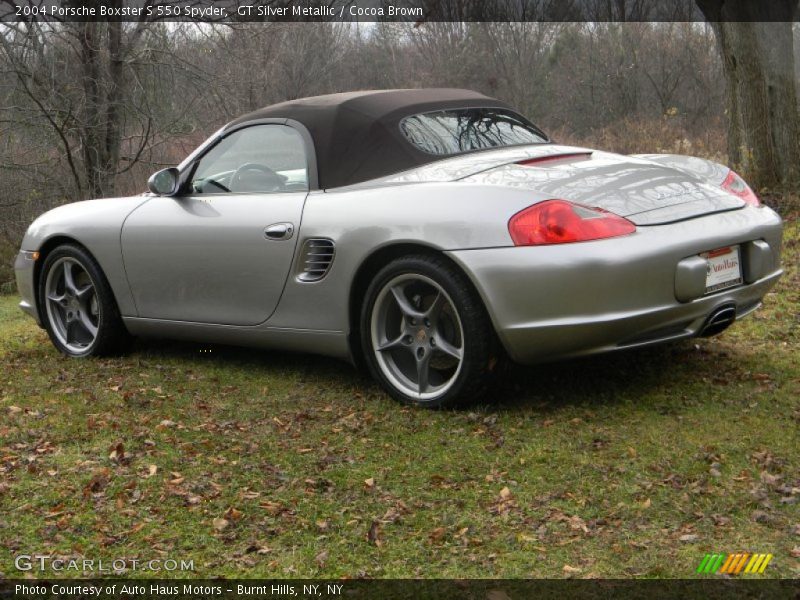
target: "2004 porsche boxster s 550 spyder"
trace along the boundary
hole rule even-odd
[[[363,363],[391,395],[404,402],[438,407],[482,394],[498,356],[527,363],[647,345],[690,336],[713,335],[755,309],[780,276],[781,221],[730,168],[703,159],[664,154],[627,156],[553,143],[539,128],[501,101],[467,90],[426,89],[354,92],[287,101],[240,117],[215,133],[177,167],[155,172],[144,195],[73,203],[45,213],[30,226],[15,265],[22,307],[45,328],[56,348],[77,358],[118,352],[133,334],[288,349],[325,354]]]

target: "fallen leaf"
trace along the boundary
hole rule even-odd
[[[429,538],[432,542],[437,542],[441,540],[444,536],[447,530],[443,527],[437,527],[430,533]]]
[[[229,520],[236,521],[242,519],[243,513],[235,508],[231,507],[222,515]]]
[[[571,529],[576,530],[580,530],[587,534],[588,529],[583,519],[576,515],[569,518],[569,522]]]
[[[223,518],[214,518],[212,522],[213,526],[215,530],[220,532],[226,529],[230,525],[229,521]]]
[[[118,463],[123,461],[125,457],[125,451],[122,442],[120,442],[113,446],[109,455],[109,459],[113,462],[117,462]]]
[[[512,494],[509,488],[508,487],[504,487],[500,492],[500,498],[504,500],[508,500],[510,498]]]
[[[315,561],[320,568],[324,567],[328,557],[328,551],[324,550],[318,554],[315,558]]]
[[[373,520],[367,535],[368,542],[372,543],[379,547],[383,544],[379,537],[380,533],[380,525],[377,520]]]
[[[715,514],[711,516],[713,521],[716,526],[724,526],[729,524],[731,520],[729,517],[722,516],[722,515]]]
[[[751,520],[757,523],[766,523],[771,520],[771,516],[767,512],[759,510],[755,510],[751,515]]]
[[[651,500],[649,497],[642,502],[641,506],[643,509],[647,509],[651,507]]]
[[[562,567],[562,571],[566,573],[580,573],[582,570],[578,567],[574,567],[568,564],[566,564]]]
[[[373,488],[375,484],[375,481],[373,477],[366,479],[365,478],[364,483],[367,488]]]
[[[760,478],[762,482],[769,486],[776,486],[782,477],[781,475],[775,475],[771,474],[766,471],[760,473]]]
[[[402,515],[401,509],[394,507],[389,507],[382,517],[381,521],[385,523],[392,523],[400,519]]]
[[[269,514],[276,515],[283,510],[283,505],[277,502],[269,501],[263,501],[259,503],[259,507],[265,509]]]
[[[687,534],[680,536],[679,540],[682,542],[687,543],[691,543],[697,541],[699,538],[699,536],[695,534]]]
[[[84,497],[87,498],[93,494],[102,492],[108,484],[111,471],[107,467],[94,471],[88,483],[84,486],[83,493]]]

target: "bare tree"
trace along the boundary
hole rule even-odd
[[[798,113],[793,44],[792,23],[797,13],[799,0],[774,0],[770,2],[754,3],[741,0],[697,0],[697,4],[713,27],[725,72],[728,103],[728,151],[731,162],[746,172],[756,186],[770,188],[794,185],[800,180],[800,117]]]
[[[174,71],[175,64],[169,55],[167,25],[111,22],[56,23],[29,22],[8,24],[0,38],[0,52],[4,65],[4,74],[13,78],[16,84],[5,105],[0,107],[5,125],[18,128],[23,122],[28,130],[45,130],[53,141],[49,148],[51,161],[66,163],[69,185],[62,182],[62,192],[67,198],[96,197],[115,194],[117,178],[142,160],[173,124],[164,113],[158,94],[164,91],[169,80],[162,71]]]

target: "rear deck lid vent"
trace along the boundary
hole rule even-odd
[[[335,246],[332,240],[325,238],[312,238],[305,241],[301,253],[300,263],[301,271],[297,278],[304,282],[311,282],[318,281],[325,277],[331,266],[334,258],[335,250]]]

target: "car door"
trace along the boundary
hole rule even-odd
[[[153,197],[134,211],[124,223],[121,236],[124,265],[139,317],[231,325],[254,325],[266,321],[277,306],[292,262],[303,205],[308,192],[308,162],[302,136],[290,126],[279,124],[258,124],[235,130],[223,137],[192,164],[182,194],[172,197]]]

